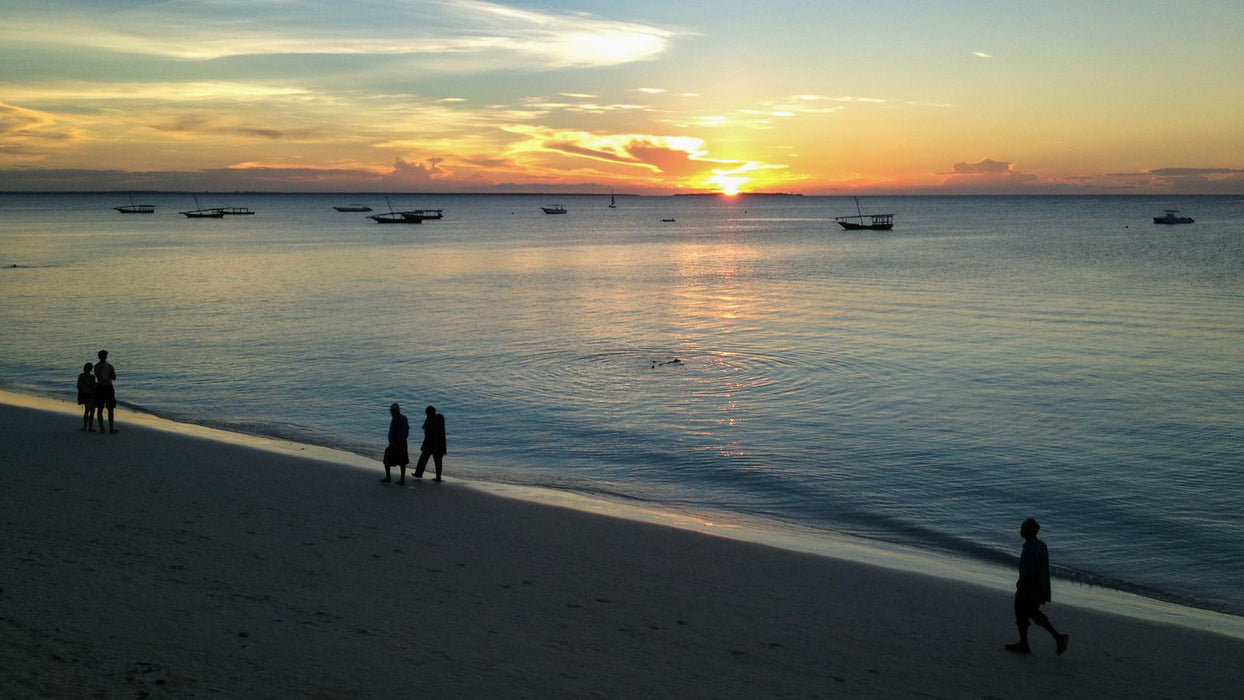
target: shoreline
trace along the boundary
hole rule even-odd
[[[1008,593],[1014,592],[1015,567],[884,541],[769,522],[736,514],[681,511],[558,489],[453,477],[455,483],[498,497],[666,527],[803,554],[842,560],[993,589]],[[1059,602],[1101,612],[1192,629],[1244,640],[1244,616],[1172,602],[1114,588],[1055,578]],[[247,434],[159,417],[153,414],[126,409],[122,421],[174,434],[210,440],[279,454],[332,463],[366,471],[378,472],[383,468],[379,461],[345,450],[272,437]],[[81,409],[67,401],[0,389],[0,404],[78,415]]]
[[[0,451],[0,553],[0,693],[7,697],[588,697],[717,698],[875,696],[1227,697],[1244,683],[1244,640],[1065,604],[1065,586],[1056,584],[1048,615],[1072,640],[1067,654],[1056,656],[1050,638],[1034,629],[1032,655],[1013,654],[1001,648],[1015,636],[1009,591],[665,526],[500,496],[453,481],[380,484],[377,463],[351,465],[290,443],[256,449],[257,438],[222,441],[196,428],[169,430],[125,413],[117,435],[82,434],[78,412],[0,403],[0,418],[11,436]]]

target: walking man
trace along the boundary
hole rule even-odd
[[[389,407],[392,417],[388,433],[388,445],[385,450],[383,460],[387,476],[381,482],[391,482],[391,466],[400,466],[400,478],[397,484],[402,486],[405,482],[405,473],[409,463],[408,450],[408,444],[409,424],[407,418],[401,414],[399,403],[394,403]]]
[[[107,412],[109,433],[114,434],[118,432],[114,426],[114,412],[116,405],[116,400],[114,383],[117,376],[113,365],[107,362],[108,352],[101,349],[98,353],[99,362],[93,367],[96,379],[96,408],[101,435],[104,431],[104,420],[103,415],[105,408]]]
[[[1062,655],[1068,647],[1069,635],[1058,632],[1040,608],[1042,604],[1051,600],[1051,593],[1048,552],[1046,545],[1037,537],[1040,527],[1036,519],[1028,518],[1021,523],[1020,533],[1025,541],[1022,549],[1014,605],[1019,642],[1005,645],[1006,650],[1019,653],[1029,653],[1028,632],[1030,620],[1049,632],[1056,642],[1056,653]]]
[[[425,409],[426,419],[422,426],[425,436],[421,446],[421,454],[417,464],[414,476],[422,479],[422,476],[430,457],[435,461],[435,481],[441,481],[442,469],[442,460],[447,451],[446,442],[445,422],[443,414],[438,414],[433,406],[429,406]]]

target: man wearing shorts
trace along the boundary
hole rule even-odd
[[[116,373],[114,368],[107,360],[108,353],[105,349],[98,352],[99,361],[94,368],[96,379],[96,390],[95,394],[100,433],[104,434],[104,409],[107,410],[109,432],[115,435],[118,431],[114,428],[114,412],[116,405],[114,382],[116,378]]]

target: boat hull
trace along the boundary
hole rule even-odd
[[[155,213],[155,205],[141,204],[137,205],[129,205],[114,207],[115,210],[124,214],[151,214]]]
[[[201,210],[193,210],[180,212],[184,217],[196,219],[205,218],[219,219],[224,217],[225,213],[219,209],[205,209]]]
[[[1156,224],[1174,225],[1181,224],[1190,224],[1194,223],[1194,219],[1190,217],[1167,217],[1154,217],[1153,221]]]
[[[890,223],[863,224],[845,221],[836,222],[845,230],[892,230],[894,224]]]

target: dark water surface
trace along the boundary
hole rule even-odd
[[[383,196],[199,195],[201,206],[251,206],[256,216],[190,221],[175,212],[194,207],[189,195],[140,195],[160,208],[155,215],[117,215],[128,195],[0,195],[0,387],[71,398],[76,374],[101,346],[110,350],[122,403],[175,419],[380,455],[391,401],[400,401],[414,417],[430,402],[449,416],[449,474],[617,497],[661,507],[731,513],[999,562],[1015,554],[1019,520],[1035,515],[1065,575],[1203,607],[1244,614],[1244,529],[1238,516],[1244,497],[1244,197],[922,197],[865,199],[864,208],[895,213],[894,232],[837,231],[831,217],[855,211],[849,198],[643,198],[559,197],[571,213],[547,217],[538,208],[554,199],[525,196],[397,196],[398,208],[445,208],[446,219],[415,226],[380,226],[330,207],[361,200],[384,212]],[[1155,226],[1150,219],[1169,207],[1197,218],[1191,226]]]

